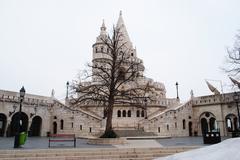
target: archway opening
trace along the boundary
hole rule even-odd
[[[57,122],[53,122],[53,134],[56,134],[57,132]]]
[[[189,136],[192,136],[192,124],[191,120],[188,124],[189,132]]]
[[[32,123],[30,129],[30,134],[29,132],[30,135],[28,136],[40,136],[41,134],[42,120],[43,119],[39,116],[35,116],[32,120]]]
[[[201,129],[203,134],[207,132],[208,132],[208,124],[206,119],[204,118],[202,118],[201,121]]]
[[[5,132],[7,122],[7,118],[5,114],[1,113],[0,114],[0,137],[3,137]]]
[[[17,128],[18,124],[19,126],[19,130],[20,134],[22,132],[27,132],[28,128],[28,117],[26,113],[22,112],[21,111],[21,115],[18,111],[17,113],[15,113],[12,117],[11,121],[10,126],[8,129],[8,132],[9,136],[15,136],[18,126]],[[19,119],[19,115],[20,117],[20,121],[18,121]]]
[[[228,114],[225,118],[226,124],[226,129],[228,132],[232,132],[237,130],[238,128],[237,120],[238,122],[238,120],[236,115],[232,114]]]

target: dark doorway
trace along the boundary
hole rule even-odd
[[[53,122],[53,134],[56,134],[57,132],[57,123],[55,122]]]
[[[15,113],[12,117],[10,127],[7,129],[9,129],[8,134],[9,132],[9,136],[15,136],[16,131],[18,123],[19,123],[18,120],[19,112]],[[20,120],[20,127],[19,129],[20,133],[23,132],[27,132],[28,128],[28,117],[26,113],[22,112],[21,111]]]
[[[189,132],[189,136],[192,136],[192,124],[191,120],[188,124]]]
[[[203,134],[207,132],[208,132],[208,124],[206,119],[204,118],[202,118],[201,121],[201,126],[202,132]]]
[[[7,118],[5,114],[0,113],[0,137],[3,137],[5,132],[6,124],[7,122]]]
[[[42,123],[42,118],[40,116],[36,116],[32,119],[32,123],[30,129],[29,136],[40,136]]]

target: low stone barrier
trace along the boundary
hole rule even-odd
[[[126,138],[120,137],[122,138],[89,138],[87,142],[89,144],[114,144],[112,145],[121,144],[126,144],[127,142]]]

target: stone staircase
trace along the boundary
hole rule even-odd
[[[142,130],[115,130],[116,134],[121,137],[140,137],[151,136],[155,136],[157,135],[152,132],[146,132]]]
[[[102,148],[96,149],[98,148],[90,149],[91,148],[63,149],[58,148],[52,149],[44,149],[26,150],[28,149],[20,150],[0,150],[0,159],[3,160],[151,160],[158,157],[162,157],[189,150],[197,148],[198,147],[183,147],[167,148],[163,147],[165,148],[106,148]]]

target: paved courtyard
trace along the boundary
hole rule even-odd
[[[127,140],[129,144],[119,145],[93,145],[87,144],[87,140],[85,139],[77,139],[76,147],[79,148],[136,148],[157,147],[164,147],[185,146],[207,146],[203,144],[203,142],[202,137],[181,137],[177,138],[173,138],[155,139],[141,139]],[[25,145],[21,147],[23,148],[21,149],[44,149],[48,148],[48,138],[46,137],[28,137],[28,138]],[[1,137],[0,140],[0,149],[13,149],[14,141],[14,137],[7,138],[5,137]],[[53,144],[54,148],[73,148],[73,143],[71,142],[65,142],[61,143],[62,142]],[[227,137],[222,137],[222,141],[223,140],[227,139]]]

